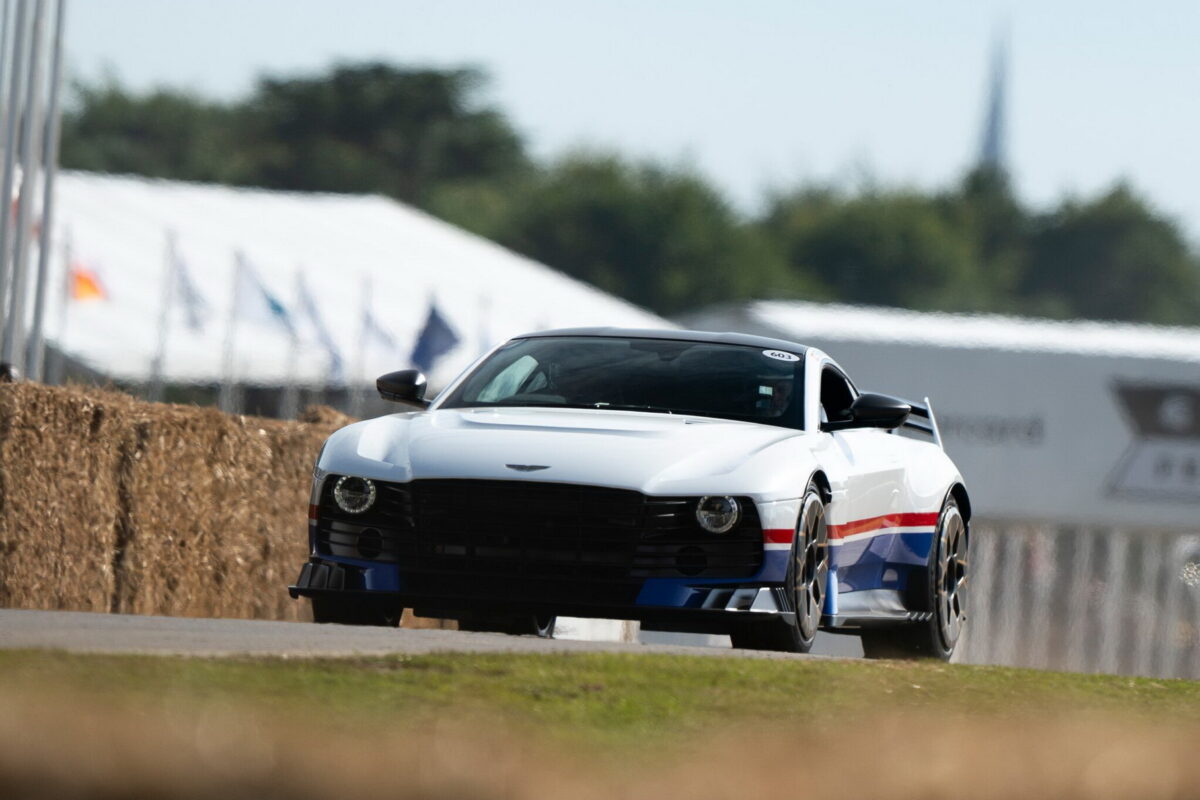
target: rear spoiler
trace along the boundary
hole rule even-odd
[[[928,435],[939,448],[944,448],[932,406],[928,397],[925,397],[923,404],[912,401],[904,400],[911,407],[911,411],[900,429],[914,430]]]

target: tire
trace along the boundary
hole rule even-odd
[[[337,624],[367,626],[398,627],[403,609],[379,598],[332,595],[315,595],[310,598],[314,622],[322,624],[332,623]]]
[[[928,658],[949,661],[960,639],[967,619],[969,535],[968,525],[953,497],[948,497],[940,513],[927,572],[927,609],[932,612],[929,621],[895,627],[864,630],[861,635],[864,654],[867,658]]]
[[[557,617],[552,615],[523,615],[507,617],[471,617],[459,619],[458,626],[461,631],[501,633],[511,635],[530,635],[548,639],[553,638]]]
[[[796,617],[794,622],[775,618],[761,621],[748,621],[740,624],[730,632],[732,645],[737,648],[806,653],[811,649],[818,631],[826,598],[829,562],[828,537],[824,505],[820,492],[815,483],[810,482],[806,490],[792,544],[784,586]]]

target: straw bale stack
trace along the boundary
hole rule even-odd
[[[350,419],[329,409],[310,410],[305,418],[313,422],[291,422],[225,415],[213,409],[143,403],[116,393],[17,384],[0,386],[0,606],[199,616],[295,619],[308,617],[308,605],[289,600],[285,587],[304,560],[307,536],[305,515],[311,467],[324,438]]]
[[[110,611],[114,584],[113,561],[119,529],[119,475],[126,442],[125,420],[133,402],[128,396],[110,392],[52,389],[26,384],[0,384],[0,606]]]
[[[129,472],[129,517],[133,533],[118,562],[119,611],[188,616],[294,618],[297,608],[286,596],[281,569],[295,570],[305,557],[305,486],[297,479],[312,462],[311,454],[302,464],[277,475],[267,428],[281,423],[228,416],[214,410],[164,407],[141,409],[132,426],[138,455]]]

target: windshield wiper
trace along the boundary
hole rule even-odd
[[[595,402],[592,407],[599,409],[614,410],[625,410],[644,411],[661,413],[674,414],[675,412],[671,408],[649,405],[627,404],[618,404],[603,402]]]

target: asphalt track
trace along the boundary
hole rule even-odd
[[[830,655],[803,655],[672,644],[638,644],[524,637],[442,630],[395,629],[252,620],[179,618],[79,612],[0,609],[0,649],[50,649],[74,652],[205,656],[334,657],[452,652],[603,652],[680,654],[716,657],[741,657],[783,659],[826,658]],[[829,651],[831,641],[847,638],[830,636],[816,649]]]

